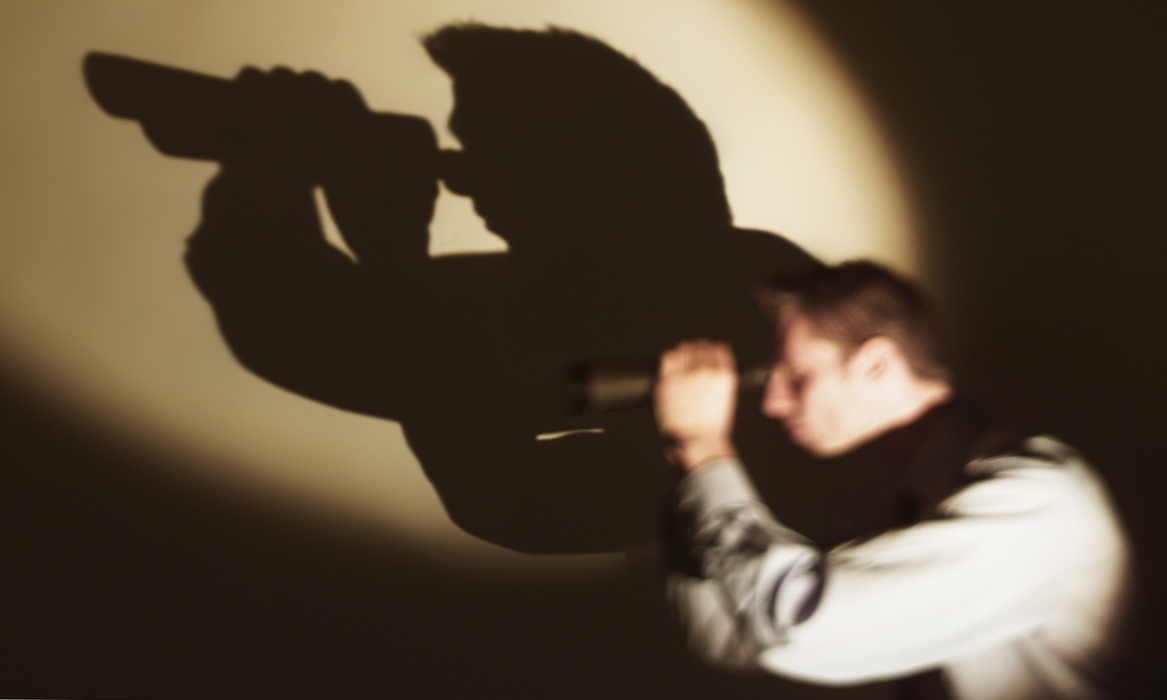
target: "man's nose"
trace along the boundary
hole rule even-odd
[[[765,390],[762,403],[762,413],[768,417],[781,419],[790,415],[793,409],[793,397],[790,390],[788,371],[780,365],[772,368]]]

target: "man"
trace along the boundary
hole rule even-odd
[[[675,506],[683,546],[669,588],[693,649],[710,662],[740,668],[760,668],[809,683],[850,684],[898,678],[903,697],[1011,698],[1110,697],[1105,662],[1113,642],[1129,562],[1124,537],[1101,480],[1077,452],[1052,437],[1017,438],[993,427],[956,398],[930,312],[919,291],[884,268],[869,262],[854,262],[786,278],[763,289],[762,300],[776,314],[780,352],[763,399],[763,413],[783,421],[792,441],[817,458],[841,455],[861,447],[902,464],[903,474],[895,495],[862,535],[825,553],[775,519],[763,505],[737,459],[732,437],[737,376],[729,346],[705,341],[686,343],[662,355],[656,399],[657,419],[670,460],[683,471]]]
[[[809,262],[808,254],[776,235],[734,228],[712,138],[681,96],[634,61],[596,39],[566,30],[531,31],[462,24],[444,27],[423,41],[430,57],[453,78],[454,106],[449,126],[463,148],[444,152],[430,169],[354,134],[371,119],[353,86],[279,68],[268,74],[248,69],[236,80],[250,117],[239,152],[225,157],[222,172],[207,188],[201,225],[191,238],[186,261],[193,279],[213,307],[226,342],[245,367],[278,386],[336,407],[396,421],[454,523],[479,538],[527,553],[614,552],[652,540],[654,508],[668,488],[667,474],[637,467],[660,456],[647,411],[570,418],[562,411],[561,376],[565,366],[580,360],[655,357],[677,337],[724,336],[749,355],[762,356],[768,340],[749,301],[748,288],[771,271]],[[488,229],[506,241],[506,253],[430,257],[427,248],[438,173],[449,191],[470,197]],[[313,186],[320,185],[352,258],[325,241],[313,202]]]

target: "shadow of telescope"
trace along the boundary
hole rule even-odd
[[[93,99],[109,116],[137,120],[151,144],[163,154],[184,158],[221,161],[246,149],[245,116],[240,85],[231,80],[118,55],[91,51],[84,59],[83,72],[86,84]],[[439,153],[434,130],[426,119],[410,115],[366,111],[357,123],[348,125],[350,137],[358,142],[364,152],[382,153],[390,162],[438,177]]]

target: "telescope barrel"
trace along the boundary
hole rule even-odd
[[[566,366],[563,373],[563,407],[565,415],[591,415],[618,410],[651,405],[659,364],[656,360],[619,360],[614,361],[579,362]],[[747,365],[740,374],[739,390],[755,390],[764,388],[769,379],[771,363],[761,362]]]

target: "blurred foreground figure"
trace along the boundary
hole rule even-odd
[[[1111,669],[1130,562],[1124,536],[1101,479],[1079,453],[1051,436],[1022,437],[997,428],[955,396],[929,309],[917,289],[873,263],[857,262],[786,277],[761,291],[762,303],[775,313],[780,350],[761,409],[767,416],[782,420],[792,440],[815,457],[831,457],[860,448],[903,466],[895,496],[849,541],[826,553],[776,520],[756,494],[731,442],[737,377],[730,347],[702,340],[683,344],[663,355],[656,398],[657,418],[670,460],[684,472],[675,503],[670,593],[694,650],[710,662],[737,668],[759,668],[798,680],[837,685],[896,679],[903,698],[1001,699],[1122,697]]]
[[[213,306],[224,338],[243,366],[280,387],[336,407],[401,422],[406,439],[453,521],[476,537],[527,553],[613,552],[653,539],[655,510],[669,485],[647,410],[565,417],[561,395],[563,367],[581,359],[655,357],[678,338],[705,335],[727,338],[753,357],[763,356],[768,340],[747,292],[770,271],[809,262],[807,254],[777,235],[734,228],[713,143],[705,127],[680,96],[641,66],[598,40],[567,30],[528,31],[469,24],[448,26],[423,40],[429,56],[453,78],[454,107],[448,123],[463,149],[434,154],[437,166],[388,158],[354,127],[368,121],[369,110],[353,86],[312,73],[246,70],[235,81],[247,105],[238,151],[223,155],[223,171],[206,189],[202,223],[190,240],[187,265],[200,290]],[[430,257],[428,234],[440,177],[448,190],[469,197],[488,228],[506,241],[506,253]],[[326,242],[312,198],[319,185],[353,259]],[[661,465],[655,472],[642,468],[649,459]]]

